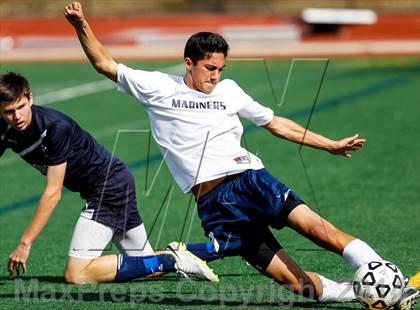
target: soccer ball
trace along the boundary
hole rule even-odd
[[[404,279],[400,270],[393,263],[386,261],[373,261],[359,267],[355,274],[353,284],[353,288],[356,298],[365,306],[369,309],[388,309],[398,302],[402,294],[404,286]]]

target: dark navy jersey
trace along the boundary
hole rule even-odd
[[[122,185],[118,174],[127,168],[120,160],[114,157],[88,133],[80,128],[76,122],[62,113],[53,109],[32,105],[32,123],[23,131],[18,131],[9,126],[4,119],[0,118],[0,156],[4,153],[5,149],[10,148],[28,163],[39,170],[42,174],[46,175],[48,167],[61,164],[67,162],[64,186],[72,191],[79,192],[84,199],[100,196],[101,192],[111,187],[115,198],[122,192],[126,191],[123,186],[121,190],[114,179],[118,179],[118,183]]]

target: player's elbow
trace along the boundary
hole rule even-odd
[[[56,189],[58,190],[49,190],[43,193],[42,200],[44,200],[47,204],[55,207],[60,200],[62,195],[62,193],[61,189]]]
[[[271,121],[267,124],[263,126],[266,129],[273,135],[281,138],[285,138],[285,134],[287,133],[287,129],[283,122],[281,118],[277,116],[274,116],[273,120]]]

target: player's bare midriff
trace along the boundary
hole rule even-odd
[[[194,195],[196,199],[196,201],[201,197],[205,195],[205,194],[209,192],[223,181],[226,177],[227,176],[224,176],[219,178],[201,183],[195,185],[191,190]]]

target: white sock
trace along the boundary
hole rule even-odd
[[[356,299],[353,289],[351,281],[347,282],[339,283],[326,278],[318,274],[319,278],[320,278],[322,287],[323,287],[323,291],[322,295],[318,299],[318,301],[323,302],[350,302]]]
[[[362,265],[371,261],[382,261],[382,258],[367,244],[359,239],[355,239],[348,243],[348,245],[344,248],[343,255],[343,259],[351,266],[355,269],[358,269]]]

